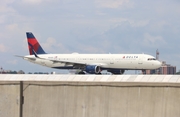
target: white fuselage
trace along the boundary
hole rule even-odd
[[[112,69],[116,69],[135,70],[156,69],[160,67],[161,66],[161,62],[160,62],[153,57],[153,56],[145,54],[41,54],[37,55],[41,58],[45,58],[44,59],[40,59],[32,55],[25,56],[24,59],[25,59],[31,62],[45,66],[53,68],[66,69],[76,69],[72,67],[77,64],[96,65],[101,67],[103,69],[108,69],[108,68]],[[57,60],[58,62],[55,61]]]

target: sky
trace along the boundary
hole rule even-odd
[[[159,58],[160,60],[177,67],[178,72],[180,68],[180,1],[178,0],[1,0],[0,9],[0,66],[5,70],[13,70],[17,71],[22,70],[26,72],[50,72],[55,71],[59,73],[64,73],[64,70],[58,70],[37,65],[24,60],[21,58],[15,57],[14,55],[29,55],[25,32],[32,32],[39,41],[44,49],[48,53],[71,53],[75,52],[82,53],[106,53],[119,54],[128,53],[139,54],[143,53],[155,56],[157,48],[159,50],[160,54]]]

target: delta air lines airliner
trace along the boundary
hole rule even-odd
[[[157,60],[153,56],[145,54],[80,54],[76,53],[68,54],[50,54],[46,53],[39,43],[35,37],[31,32],[26,32],[28,44],[29,52],[30,55],[24,56],[20,56],[24,59],[33,63],[41,65],[48,67],[59,69],[77,69],[79,70],[78,74],[83,74],[87,73],[92,74],[101,74],[101,71],[106,70],[111,73],[114,74],[122,74],[127,70],[150,70],[159,68],[161,66],[161,62]]]

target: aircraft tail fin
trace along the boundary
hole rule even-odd
[[[26,32],[26,33],[28,44],[29,53],[30,55],[34,55],[34,51],[36,54],[46,54],[46,53],[41,46],[33,34],[34,33],[28,32]]]

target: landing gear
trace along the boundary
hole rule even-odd
[[[95,74],[98,75],[102,75],[100,71],[99,73]]]
[[[124,74],[125,70],[123,69],[110,69],[106,71],[110,72],[115,75],[120,75]]]
[[[77,74],[80,74],[84,75],[86,73],[82,71],[81,71]]]
[[[83,75],[87,74],[83,71],[81,71],[76,74],[79,74]],[[98,75],[102,75],[100,71],[99,73],[95,74]]]
[[[143,75],[146,74],[146,70],[142,70],[142,73]]]

